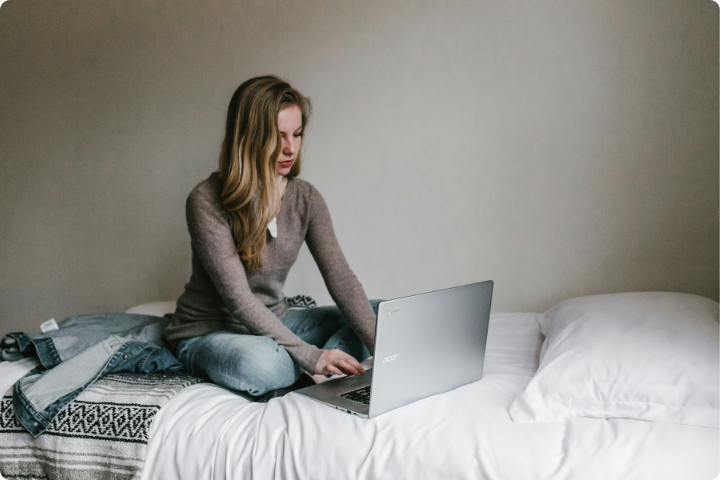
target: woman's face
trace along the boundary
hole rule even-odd
[[[302,116],[299,106],[293,105],[280,110],[278,117],[278,124],[282,147],[276,162],[276,173],[283,176],[287,175],[297,158],[302,142]]]

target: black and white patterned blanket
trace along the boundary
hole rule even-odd
[[[317,306],[316,302],[312,297],[303,295],[298,295],[290,298],[286,297],[284,301],[288,308],[314,308]]]
[[[18,422],[12,407],[12,398],[9,394],[0,399],[0,474],[7,479],[47,479],[51,480],[92,479],[122,480],[139,478],[144,462],[151,423],[158,410],[179,391],[188,386],[202,382],[199,378],[180,373],[160,372],[151,374],[120,373],[107,375],[87,389],[57,415],[45,433],[34,439]]]

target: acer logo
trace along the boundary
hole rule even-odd
[[[387,363],[393,361],[397,358],[399,354],[394,354],[396,355],[393,355],[386,357],[383,359],[383,363]]]

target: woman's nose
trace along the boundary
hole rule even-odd
[[[295,154],[297,150],[297,146],[294,144],[296,143],[291,140],[285,140],[283,141],[284,145],[283,152],[287,154]]]

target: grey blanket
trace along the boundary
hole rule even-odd
[[[61,411],[41,436],[34,438],[17,421],[12,408],[12,389],[0,401],[0,474],[7,479],[31,479],[72,480],[97,479],[120,480],[140,478],[146,452],[150,426],[157,411],[178,392],[188,386],[202,382],[199,378],[179,373],[162,372],[150,374],[120,373],[107,375],[87,389]]]

